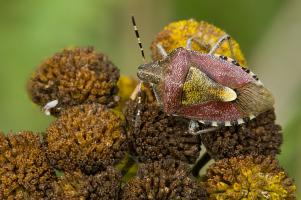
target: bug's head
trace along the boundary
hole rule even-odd
[[[137,75],[139,79],[145,82],[156,84],[158,84],[162,78],[163,75],[162,68],[159,63],[158,61],[154,61],[156,62],[146,63],[148,64],[143,64],[138,67],[138,70]]]

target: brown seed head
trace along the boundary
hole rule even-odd
[[[113,111],[108,109],[104,106],[99,104],[87,104],[85,105],[80,105],[63,111],[60,117],[48,127],[45,138],[45,142],[47,146],[47,155],[52,165],[61,170],[67,170],[67,171],[79,169],[83,170],[84,173],[92,174],[103,169],[107,166],[117,162],[125,155],[125,138],[124,123]]]
[[[52,199],[65,200],[78,200],[83,199],[96,200],[100,199],[105,200],[117,200],[120,189],[121,181],[121,176],[117,170],[112,167],[108,167],[105,171],[100,172],[94,175],[86,175],[80,172],[81,171],[68,172],[63,175],[59,179],[54,185],[54,192],[52,195]]]
[[[166,160],[158,161],[151,163],[145,164],[141,164],[138,171],[138,175],[127,183],[123,189],[121,197],[122,200],[142,200],[140,199],[149,200],[172,200],[176,199],[187,200],[199,200],[206,199],[206,193],[202,187],[201,187],[199,182],[190,175],[188,166],[181,162],[168,159]]]
[[[231,157],[240,155],[253,154],[270,155],[274,156],[280,153],[280,146],[282,143],[282,136],[281,127],[275,123],[275,114],[274,110],[270,110],[261,114],[254,119],[240,126],[226,127],[214,132],[205,133],[201,135],[202,141],[211,157],[215,159],[219,159]]]
[[[50,185],[55,178],[55,173],[48,163],[44,152],[41,147],[40,136],[28,131],[22,131],[16,134],[11,133],[6,136],[0,131],[0,199],[15,199],[20,200],[27,199],[31,200],[38,199],[46,199],[46,197],[51,191]]]
[[[199,136],[193,135],[188,132],[189,121],[180,117],[169,116],[163,112],[157,104],[157,102],[152,99],[146,98],[141,105],[141,120],[136,123],[138,102],[136,97],[136,101],[130,100],[126,108],[127,132],[129,139],[129,147],[132,155],[136,156],[139,161],[148,162],[169,158],[180,160],[187,163],[193,164],[199,156],[201,142]],[[135,124],[139,124],[138,128],[135,128]],[[144,91],[142,95],[147,96]]]
[[[97,103],[109,105],[115,104],[114,97],[117,92],[117,83],[119,76],[119,71],[113,63],[103,54],[95,52],[92,48],[74,48],[70,49],[65,49],[61,52],[46,60],[40,65],[28,82],[28,88],[29,94],[33,102],[43,107],[49,102],[54,100],[58,100],[58,104],[56,108],[51,110],[52,114],[58,114],[59,108],[64,109],[71,106],[87,103]]]

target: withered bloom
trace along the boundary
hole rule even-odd
[[[235,200],[242,199],[286,199],[284,200],[295,199],[295,195],[296,187],[293,182],[279,165],[277,160],[270,156],[261,156],[242,156],[225,159],[218,161],[210,166],[204,179],[203,185],[206,189],[209,195],[210,199],[231,199]]]
[[[55,173],[48,163],[45,154],[42,149],[42,146],[39,135],[33,133],[28,131],[22,131],[16,134],[10,133],[7,137],[0,131],[0,199],[15,199],[20,200],[27,199],[31,200],[38,199],[46,199],[48,194],[52,191],[50,186],[52,181],[55,179]]]
[[[119,76],[119,71],[113,63],[104,54],[95,52],[92,48],[74,48],[70,49],[64,49],[61,53],[56,53],[53,57],[49,58],[43,62],[29,80],[28,85],[29,94],[33,102],[43,107],[49,102],[57,100],[58,104],[55,108],[50,110],[52,114],[56,115],[60,110],[70,106],[87,103],[97,103],[109,105],[115,104],[114,97],[117,93],[117,83]]]
[[[242,125],[230,127],[224,127],[214,132],[205,133],[201,135],[202,141],[211,157],[215,159],[219,159],[231,157],[240,155],[253,154],[271,155],[274,156],[280,153],[280,146],[282,143],[282,136],[281,127],[275,123],[275,115],[274,110],[270,110],[261,114],[254,119]]]
[[[47,155],[52,165],[61,170],[74,170],[79,169],[88,174],[95,173],[116,162],[124,156],[125,141],[125,137],[124,122],[111,110],[100,104],[87,104],[74,107],[63,111],[60,117],[48,127],[45,137],[45,141],[47,148]]]
[[[121,176],[117,170],[112,167],[108,167],[105,171],[100,172],[94,175],[86,175],[79,171],[70,172],[66,172],[63,176],[59,177],[58,181],[54,183],[54,191],[51,195],[51,199],[64,200],[77,200],[82,199],[97,200],[101,199],[102,200],[117,200],[120,191],[121,181]]]
[[[219,39],[226,34],[226,32],[215,26],[204,21],[199,22],[193,19],[183,20],[173,22],[164,27],[163,30],[158,33],[151,46],[152,56],[154,60],[158,60],[162,59],[162,55],[160,55],[157,45],[161,45],[166,51],[168,53],[179,47],[186,47],[187,41],[189,39],[193,39],[192,44],[192,49],[204,53],[208,53],[212,47],[216,44]],[[233,52],[235,58],[242,66],[246,66],[246,61],[238,43],[233,39],[231,39],[231,43]],[[216,53],[224,56],[233,57],[229,45],[226,41],[217,51]]]
[[[127,183],[123,189],[121,197],[122,200],[142,200],[140,199],[149,200],[154,200],[152,199],[161,200],[173,200],[177,199],[186,200],[199,200],[206,199],[206,194],[205,190],[201,187],[200,183],[190,175],[188,166],[182,162],[176,161],[169,159],[165,159],[167,160],[158,161],[151,163],[145,164],[141,164],[136,177],[131,180]]]
[[[130,100],[126,108],[126,112],[125,116],[127,120],[127,124],[130,153],[138,158],[138,160],[144,162],[151,162],[157,160],[169,158],[180,160],[187,163],[193,164],[199,156],[201,142],[199,136],[188,133],[189,120],[179,117],[169,116],[162,111],[154,99],[149,100],[149,98],[144,99],[141,104],[138,105],[138,98],[135,100]],[[137,119],[138,107],[141,107],[141,119]],[[142,96],[147,96],[144,91],[143,92]]]

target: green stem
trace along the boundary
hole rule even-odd
[[[202,156],[197,162],[192,169],[192,173],[196,178],[199,174],[199,172],[211,159],[211,157],[206,151]]]
[[[136,163],[134,159],[132,158],[130,157],[132,156],[128,156],[128,160],[127,158],[126,162],[122,168],[121,171],[122,176],[124,176],[135,163]]]

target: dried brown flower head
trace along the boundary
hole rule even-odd
[[[138,171],[138,175],[127,183],[123,189],[121,199],[126,200],[154,200],[152,199],[161,200],[173,200],[177,199],[186,200],[199,200],[206,199],[206,194],[205,190],[201,187],[200,183],[190,175],[188,166],[182,162],[176,161],[169,159],[165,159],[167,160],[158,161],[151,163],[145,164],[141,164]]]
[[[7,137],[0,131],[0,199],[15,199],[20,200],[27,199],[31,200],[38,199],[44,199],[51,190],[50,186],[52,181],[55,179],[55,173],[48,163],[45,154],[42,149],[42,146],[39,135],[33,133],[28,131],[22,131],[16,134],[10,133]]]
[[[270,155],[274,156],[280,152],[280,146],[282,143],[282,136],[281,127],[275,123],[275,115],[274,110],[270,110],[261,114],[254,119],[249,121],[245,124],[239,126],[227,127],[222,128],[217,131],[213,132],[205,133],[201,135],[202,141],[211,157],[215,159],[219,159],[248,154],[255,154]]]
[[[58,104],[56,108],[51,110],[51,114],[57,114],[59,110],[67,107],[85,103],[97,103],[109,105],[114,104],[114,97],[118,90],[117,87],[117,83],[119,76],[119,71],[113,63],[103,54],[95,52],[92,48],[73,48],[71,49],[64,49],[61,53],[56,53],[53,57],[49,58],[42,63],[30,79],[28,83],[28,88],[29,94],[33,102],[43,107],[49,102],[56,100],[58,100]]]
[[[54,185],[54,192],[51,197],[52,199],[65,200],[78,200],[82,199],[97,200],[101,199],[102,200],[117,200],[120,191],[121,181],[121,176],[117,170],[112,167],[108,167],[105,171],[100,172],[94,175],[86,175],[78,171],[71,172],[67,172],[62,176],[59,179]]]
[[[138,160],[144,162],[149,162],[162,159],[170,158],[183,161],[191,164],[195,162],[199,155],[201,142],[199,136],[193,135],[188,132],[189,121],[180,117],[169,116],[161,110],[156,101],[149,101],[149,98],[143,101],[141,111],[141,119],[138,123],[140,127],[135,128],[138,103],[137,97],[135,101],[131,100],[128,103],[126,110],[127,127],[128,131],[130,153],[138,158]],[[142,95],[145,95],[144,91]]]
[[[124,122],[111,110],[100,104],[87,104],[73,107],[62,112],[60,117],[48,127],[45,137],[45,142],[47,146],[47,155],[52,165],[61,170],[73,170],[80,169],[89,174],[94,173],[103,169],[107,166],[119,161],[125,155],[125,139]]]
[[[291,178],[288,178],[287,175],[279,165],[277,160],[270,156],[261,156],[244,156],[234,157],[227,159],[223,159],[215,163],[208,168],[207,173],[204,179],[203,185],[206,189],[209,195],[210,199],[231,199],[235,200],[242,199],[268,199],[275,200],[284,199],[286,200],[291,199],[295,199],[295,195],[296,187]]]

